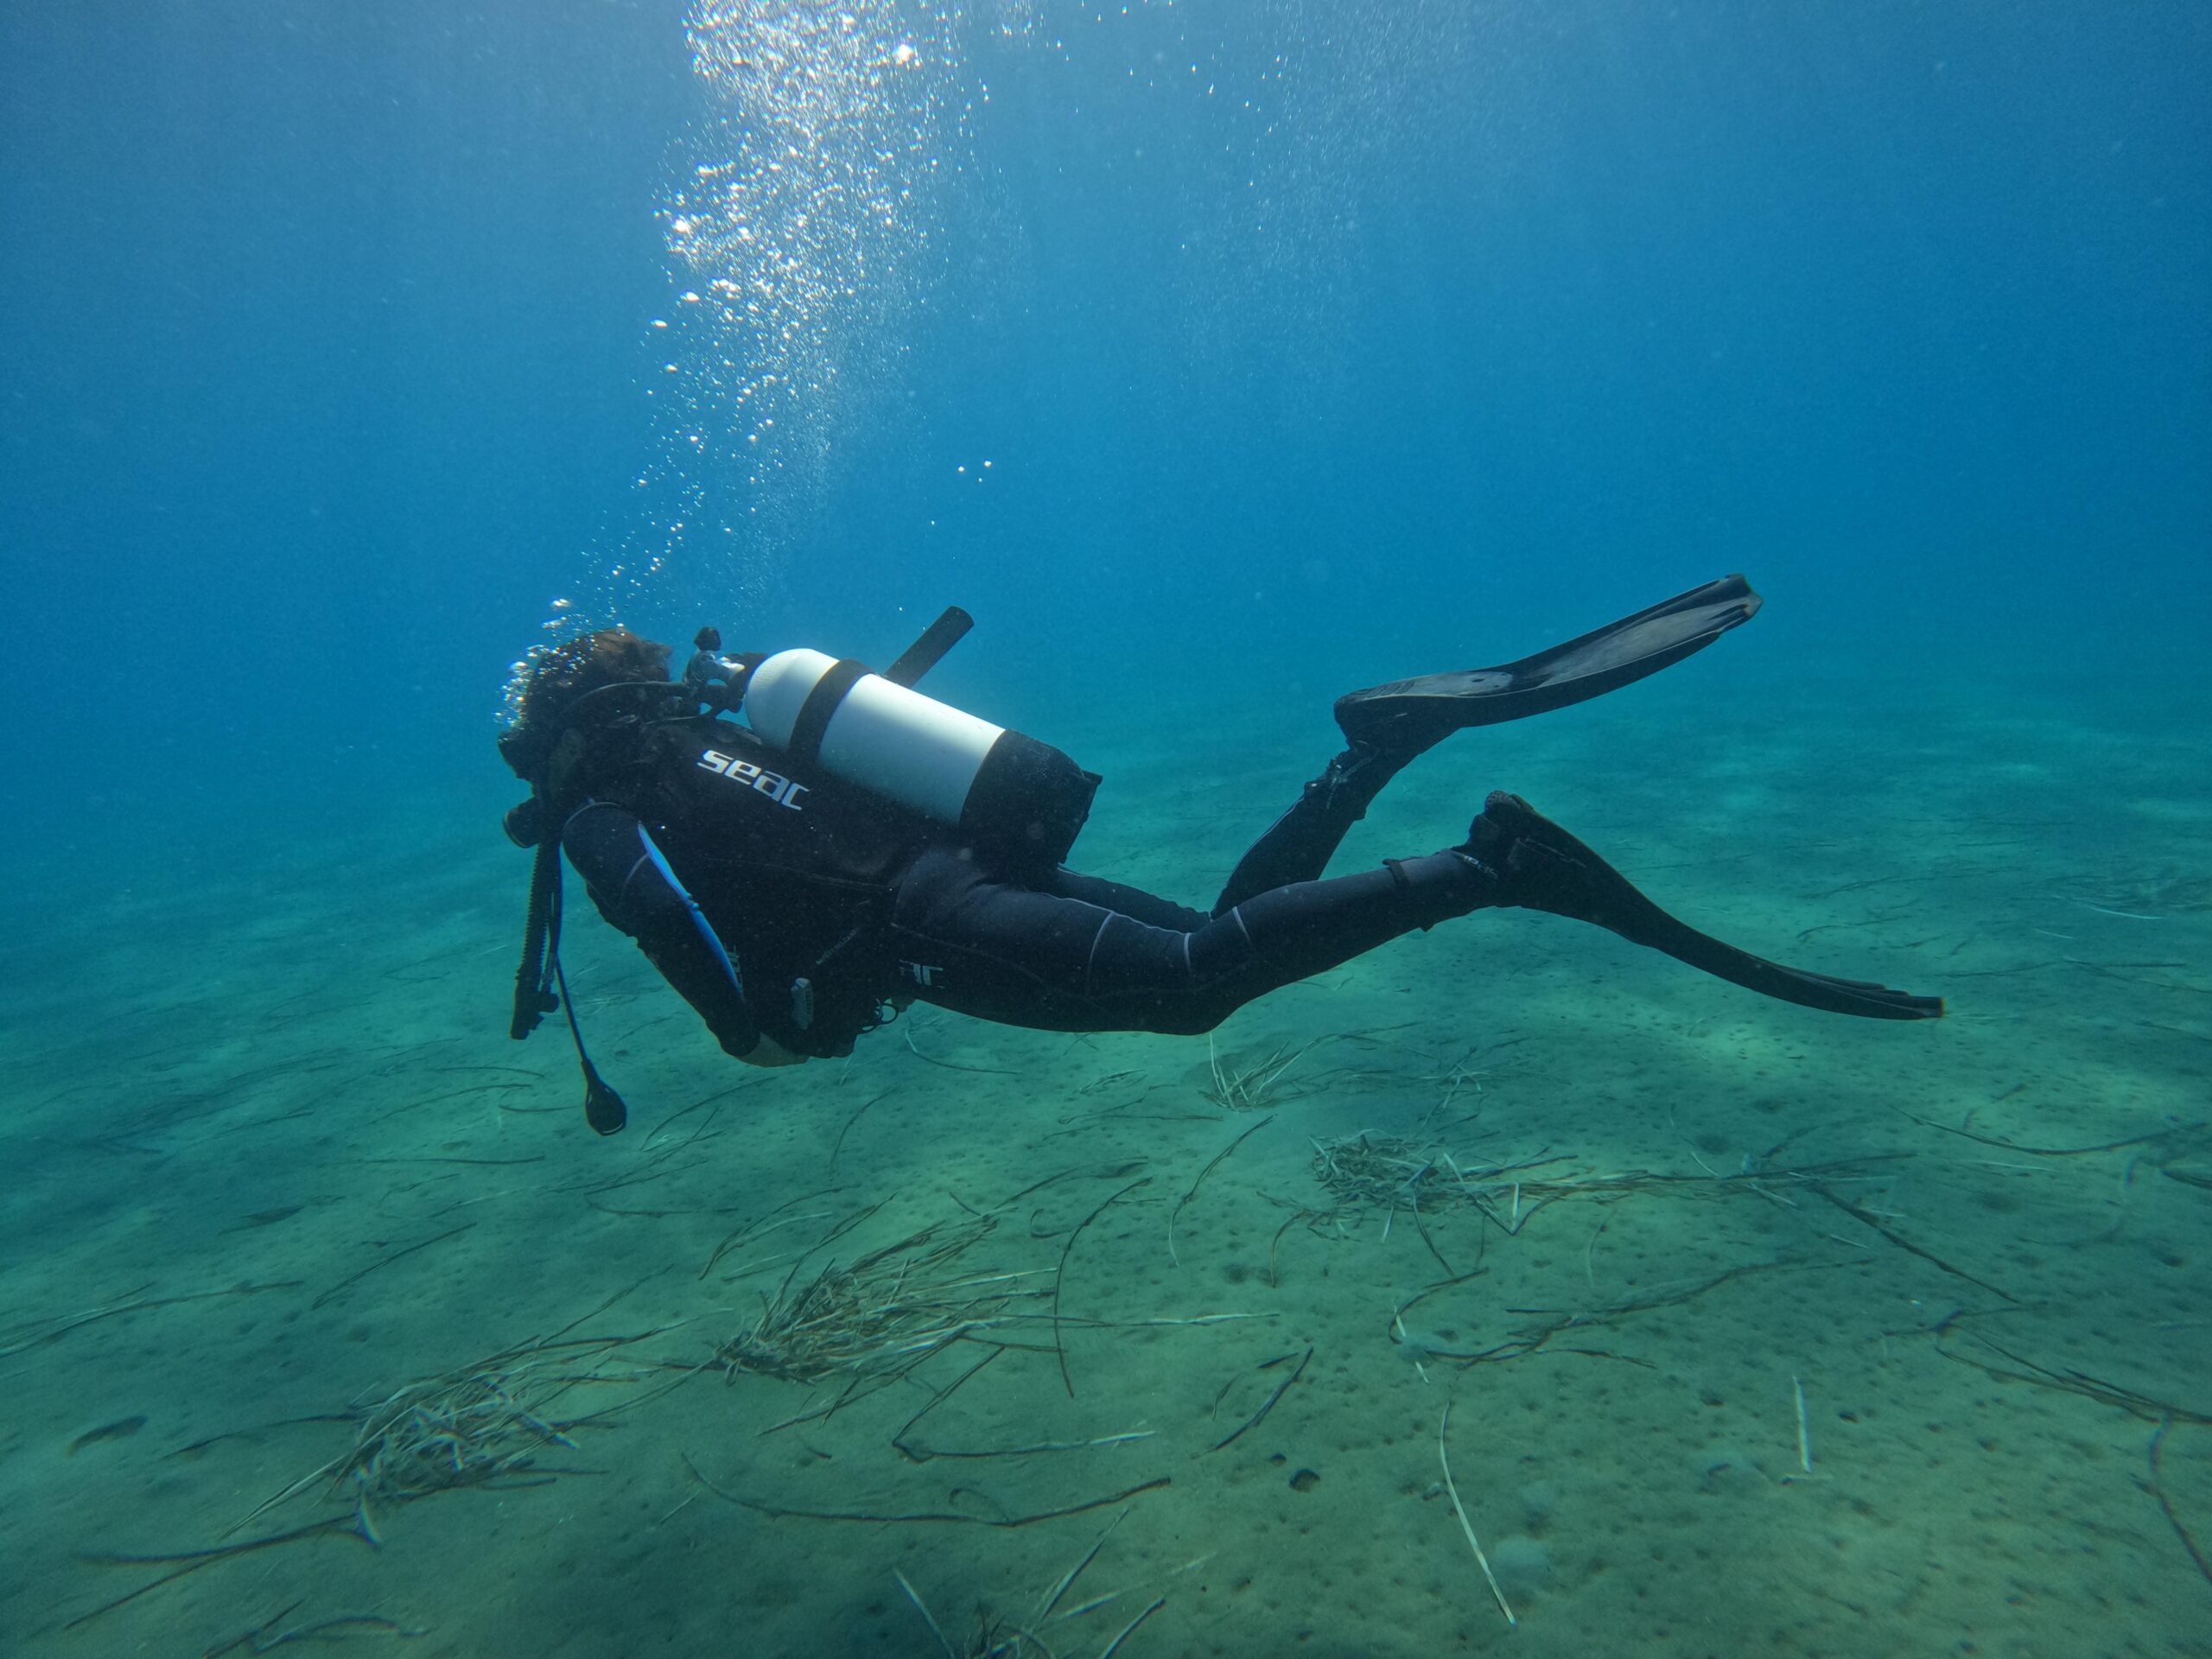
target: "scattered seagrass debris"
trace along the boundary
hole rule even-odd
[[[1365,1133],[1327,1141],[1315,1141],[1314,1173],[1336,1203],[1328,1211],[1300,1210],[1310,1230],[1345,1236],[1344,1214],[1383,1210],[1383,1239],[1387,1242],[1401,1207],[1408,1211],[1423,1245],[1448,1276],[1458,1272],[1428,1230],[1428,1215],[1448,1208],[1469,1206],[1507,1235],[1516,1235],[1538,1209],[1562,1194],[1555,1193],[1523,1206],[1522,1174],[1561,1160],[1542,1155],[1515,1164],[1478,1166],[1471,1182],[1468,1171],[1449,1152],[1433,1141]],[[1274,1245],[1270,1247],[1270,1280],[1274,1281]]]
[[[1310,1344],[1301,1354],[1286,1353],[1262,1363],[1256,1369],[1262,1373],[1296,1361],[1294,1367],[1280,1380],[1261,1404],[1243,1422],[1198,1455],[1204,1456],[1221,1451],[1264,1421],[1291,1388],[1300,1380],[1313,1355],[1314,1349]],[[1236,1379],[1233,1378],[1216,1397],[1216,1412]]]
[[[2149,1478],[2145,1484],[2202,1576],[2212,1584],[2212,1566],[2196,1539],[2177,1514],[2164,1486],[2161,1463],[2164,1443],[2174,1421],[2170,1418],[2161,1421],[2152,1435],[2148,1447]]]
[[[979,1601],[976,1608],[976,1624],[963,1645],[956,1647],[918,1592],[902,1573],[894,1570],[893,1576],[948,1659],[1055,1659],[1055,1651],[1040,1633],[1050,1624],[1077,1620],[1121,1599],[1119,1591],[1095,1597],[1062,1612],[1058,1607],[1128,1512],[1126,1509],[1111,1522],[1081,1560],[1046,1592],[1034,1611],[1020,1622],[1000,1614]],[[1102,1650],[1098,1659],[1111,1659],[1133,1633],[1166,1603],[1164,1595],[1156,1599],[1122,1627]]]
[[[1433,1135],[1401,1136],[1370,1131],[1314,1142],[1313,1174],[1336,1203],[1334,1211],[1309,1212],[1312,1224],[1338,1225],[1344,1211],[1384,1211],[1386,1235],[1398,1209],[1419,1217],[1457,1207],[1471,1208],[1502,1234],[1517,1236],[1544,1207],[1569,1198],[1611,1201],[1643,1193],[1669,1193],[1688,1198],[1727,1198],[1745,1193],[1789,1210],[1799,1207],[1785,1193],[1808,1190],[1831,1202],[1846,1204],[1827,1185],[1832,1181],[1878,1179],[1878,1167],[1911,1157],[1910,1153],[1862,1155],[1799,1166],[1777,1164],[1771,1154],[1745,1156],[1738,1170],[1725,1173],[1703,1166],[1695,1173],[1637,1169],[1607,1174],[1539,1174],[1567,1160],[1543,1147],[1530,1157],[1510,1162],[1463,1161]]]
[[[480,1094],[536,1093],[543,1084],[510,1079],[468,1085],[433,1095],[411,1098],[367,1118],[368,1124],[382,1123],[398,1116]],[[551,1109],[512,1106],[496,1099],[490,1103],[498,1109],[527,1113]],[[232,1132],[227,1129],[215,1132],[218,1135]]]
[[[1211,1083],[1200,1091],[1205,1097],[1225,1109],[1245,1112],[1258,1111],[1315,1093],[1324,1085],[1322,1080],[1310,1076],[1291,1083],[1288,1074],[1306,1054],[1330,1037],[1317,1037],[1298,1044],[1281,1042],[1265,1052],[1230,1058],[1225,1065],[1209,1033],[1209,1058]]]
[[[2111,877],[2100,887],[2051,888],[2050,897],[2095,912],[2136,921],[2163,921],[2171,915],[2197,912],[2212,908],[2212,880],[2200,874],[2168,872],[2162,874],[2145,874],[2131,878]]]
[[[842,1376],[848,1399],[856,1389],[893,1382],[952,1344],[992,1328],[1016,1300],[1045,1294],[1019,1286],[1032,1272],[969,1273],[960,1264],[966,1253],[993,1233],[996,1219],[986,1217],[955,1226],[937,1223],[845,1263],[830,1262],[804,1284],[795,1283],[802,1262],[795,1264],[773,1294],[763,1294],[761,1312],[750,1325],[717,1347],[712,1360],[732,1379],[742,1372],[810,1385]],[[817,1249],[849,1230],[856,1218],[835,1228]]]
[[[1146,1075],[1141,1069],[1128,1068],[1103,1074],[1078,1087],[1074,1092],[1079,1096],[1089,1096],[1119,1087],[1127,1087],[1143,1081]]]
[[[1466,1513],[1450,1469],[1446,1442],[1452,1402],[1447,1400],[1440,1421],[1438,1448],[1444,1486],[1454,1513],[1485,1580],[1509,1628],[1517,1628],[1518,1621],[1507,1602]]]
[[[501,1357],[461,1373],[412,1383],[359,1411],[355,1447],[331,1470],[334,1489],[351,1489],[364,1530],[376,1537],[372,1503],[401,1503],[528,1470],[547,1447],[575,1448],[568,1432],[531,1408],[547,1390],[537,1370],[545,1357]],[[574,1379],[561,1373],[553,1392]]]
[[[1066,1266],[1079,1237],[1106,1210],[1127,1194],[1150,1184],[1150,1176],[1141,1176],[1107,1197],[1068,1234],[1055,1268],[1051,1294],[1052,1338],[1064,1385],[1071,1400],[1076,1395],[1064,1339],[1062,1304]]]
[[[982,1526],[999,1529],[1014,1529],[1093,1511],[1173,1484],[1171,1477],[1158,1477],[1122,1491],[1040,1511],[994,1516],[954,1511],[924,1511],[896,1513],[815,1510],[779,1505],[733,1493],[707,1478],[687,1452],[678,1452],[687,1469],[706,1491],[723,1501],[773,1519],[802,1519],[879,1525],[933,1523]]]
[[[231,1110],[236,1105],[257,1098],[264,1084],[279,1081],[296,1088],[305,1077],[336,1069],[340,1062],[335,1058],[314,1059],[294,1056],[243,1073],[230,1074],[195,1092],[159,1092],[147,1107],[124,1114],[108,1125],[111,1135],[132,1135],[143,1141]],[[180,1143],[181,1147],[197,1146],[213,1135]]]
[[[1363,1131],[1354,1135],[1313,1141],[1315,1150],[1313,1166],[1316,1179],[1341,1208],[1420,1209],[1425,1198],[1431,1211],[1453,1205],[1473,1205],[1488,1211],[1484,1201],[1488,1188],[1510,1177],[1564,1160],[1542,1155],[1509,1165],[1478,1165],[1471,1173],[1436,1141]],[[1522,1217],[1517,1208],[1510,1230],[1517,1230]],[[1523,1184],[1516,1179],[1509,1184],[1516,1189]]]
[[[1481,1093],[1484,1079],[1494,1073],[1488,1058],[1510,1042],[1470,1048],[1453,1059],[1427,1057],[1437,1071],[1410,1075],[1399,1065],[1338,1065],[1319,1069],[1304,1064],[1307,1056],[1325,1045],[1345,1045],[1397,1058],[1402,1056],[1398,1026],[1320,1035],[1300,1041],[1283,1040],[1235,1056],[1223,1056],[1209,1036],[1209,1081],[1200,1088],[1202,1096],[1225,1110],[1245,1112],[1265,1110],[1321,1093],[1399,1084],[1410,1080],[1444,1086],[1446,1105],[1465,1088]]]
[[[1656,1370],[1649,1361],[1609,1349],[1563,1344],[1552,1349],[1554,1339],[1573,1333],[1602,1331],[1645,1312],[1689,1303],[1738,1279],[1770,1271],[1820,1271],[1858,1262],[1768,1262],[1739,1265],[1700,1280],[1584,1308],[1510,1307],[1501,1312],[1530,1322],[1510,1328],[1501,1338],[1469,1348],[1446,1345],[1448,1340],[1417,1335],[1407,1328],[1403,1316],[1427,1298],[1484,1276],[1484,1268],[1435,1283],[1414,1294],[1394,1310],[1389,1330],[1390,1340],[1421,1358],[1456,1363],[1462,1370],[1478,1364],[1515,1360],[1546,1351],[1612,1360]]]
[[[600,1195],[688,1172],[699,1162],[701,1154],[688,1158],[684,1155],[715,1135],[713,1125],[721,1111],[721,1103],[737,1090],[732,1089],[696,1103],[680,1111],[635,1146],[641,1157],[634,1166],[607,1175],[590,1178],[553,1189],[561,1192],[579,1191],[588,1195]],[[701,1106],[709,1108],[704,1116],[684,1136],[656,1143],[677,1120]]]
[[[464,1224],[439,1234],[390,1251],[325,1289],[309,1304],[312,1309],[321,1309],[371,1274],[398,1261],[469,1230],[475,1223]]]
[[[1281,1287],[1277,1264],[1277,1254],[1282,1236],[1293,1226],[1302,1221],[1311,1224],[1315,1218],[1314,1212],[1300,1206],[1292,1206],[1293,1211],[1281,1225],[1270,1240],[1268,1261],[1268,1279],[1270,1290]]]
[[[828,1172],[834,1174],[846,1137],[862,1115],[898,1091],[893,1089],[882,1090],[872,1096],[849,1115],[832,1143],[827,1164]]]
[[[1171,1210],[1167,1225],[1167,1235],[1171,1260],[1179,1267],[1179,1256],[1176,1252],[1174,1238],[1175,1222],[1184,1208],[1195,1198],[1200,1186],[1215,1168],[1235,1152],[1249,1137],[1268,1127],[1274,1120],[1272,1114],[1242,1132],[1213,1156],[1195,1178],[1190,1187]]]
[[[914,1040],[915,1022],[908,1021],[905,1027],[906,1048],[918,1058],[927,1064],[944,1069],[977,1074],[1020,1076],[1025,1074],[1014,1068],[977,1065],[946,1060],[924,1052]]]
[[[2179,1515],[2164,1485],[2161,1461],[2164,1441],[2176,1424],[2212,1427],[2212,1410],[2186,1406],[2152,1396],[2072,1368],[2045,1366],[1964,1325],[1970,1312],[1958,1309],[1929,1329],[1942,1356],[1980,1370],[1993,1378],[2075,1395],[2098,1404],[2114,1407],[2156,1425],[2147,1448],[2149,1475],[2137,1482],[2153,1499],[2201,1575],[2212,1584],[2212,1562]],[[1961,1335],[2000,1357],[2002,1364],[1952,1349],[1947,1339]],[[2004,1314],[2022,1312],[2018,1306],[1992,1311]]]
[[[2175,1125],[2121,1139],[2084,1146],[2050,1147],[2024,1144],[2003,1136],[1980,1134],[1964,1124],[1953,1127],[1893,1106],[1891,1109],[1916,1124],[1987,1146],[2025,1155],[2049,1158],[2076,1157],[2139,1147],[2166,1147],[2176,1157],[2202,1146],[2208,1124],[2202,1121]],[[1967,1114],[1967,1125],[1971,1123],[1973,1113]]]
[[[694,1128],[694,1137],[711,1125],[714,1117],[719,1115],[721,1103],[737,1094],[761,1086],[766,1080],[764,1077],[755,1076],[743,1078],[715,1092],[701,1097],[677,1109],[654,1127],[640,1141],[641,1148],[650,1149],[680,1122],[694,1112],[704,1109],[709,1111],[707,1122]]]
[[[387,1636],[400,1639],[418,1638],[429,1634],[428,1630],[407,1627],[392,1619],[376,1614],[339,1615],[285,1628],[286,1623],[303,1603],[296,1602],[220,1646],[206,1649],[200,1659],[222,1659],[238,1652],[260,1656],[296,1643],[334,1642],[365,1636]]]
[[[891,1446],[909,1461],[918,1464],[938,1459],[986,1459],[1024,1457],[1123,1445],[1153,1437],[1154,1430],[1143,1429],[1071,1440],[1028,1442],[1014,1446],[968,1449],[951,1449],[928,1446],[913,1436],[924,1419],[936,1411],[977,1375],[1013,1349],[1007,1344],[993,1344],[984,1356],[944,1388],[932,1390],[930,1399],[892,1436]]]
[[[1955,1315],[1935,1327],[1939,1352],[1946,1357],[1973,1367],[1998,1380],[2024,1382],[2031,1386],[2069,1394],[2121,1409],[2150,1422],[2212,1426],[2212,1409],[2186,1406],[2156,1398],[2074,1369],[2044,1365],[1961,1324]],[[2002,1365],[1949,1348],[1943,1339],[1954,1334],[1962,1335],[2007,1362]]]
[[[703,1281],[731,1252],[750,1246],[767,1235],[785,1227],[828,1218],[829,1211],[816,1211],[786,1214],[798,1206],[830,1196],[841,1189],[831,1187],[804,1194],[796,1195],[731,1231],[720,1242],[697,1277]],[[808,1253],[861,1224],[880,1205],[872,1206],[845,1220],[830,1236],[810,1247]],[[754,1262],[734,1270],[731,1276],[742,1277],[771,1263],[765,1262]]]
[[[56,1340],[72,1332],[105,1320],[146,1311],[199,1301],[300,1287],[303,1281],[245,1282],[222,1289],[172,1296],[149,1297],[143,1293],[152,1287],[144,1285],[111,1302],[67,1315],[24,1322],[0,1332],[0,1358],[5,1358]]]
[[[1811,1192],[1901,1250],[1926,1262],[1948,1274],[1995,1295],[2009,1304],[2018,1304],[2019,1298],[1959,1267],[1904,1236],[1885,1219],[1863,1205],[1838,1193],[1823,1181],[1815,1178],[1805,1184]]]
[[[1450,1061],[1437,1061],[1440,1070],[1422,1076],[1421,1081],[1443,1086],[1445,1093],[1431,1115],[1448,1109],[1462,1091],[1471,1088],[1477,1096],[1483,1095],[1487,1083],[1508,1072],[1510,1065],[1500,1064],[1497,1058],[1504,1051],[1529,1040],[1529,1034],[1520,1033],[1469,1046]]]
[[[62,1627],[65,1630],[79,1629],[167,1585],[215,1563],[318,1536],[340,1535],[372,1541],[353,1519],[327,1518],[279,1533],[188,1551],[157,1553],[88,1553],[79,1558],[92,1565],[124,1567],[168,1566],[171,1570],[105,1604],[75,1618]]]
[[[1147,1160],[1141,1158],[1120,1160],[1109,1164],[1073,1166],[1038,1179],[985,1209],[969,1202],[948,1185],[945,1194],[968,1215],[979,1218],[988,1216],[996,1217],[1009,1212],[1021,1199],[1066,1179],[1116,1179],[1137,1173],[1146,1166]],[[1042,1211],[1033,1212],[1030,1233],[1035,1238],[1058,1236],[1051,1230],[1040,1230],[1033,1224]]]

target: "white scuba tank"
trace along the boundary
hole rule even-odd
[[[809,764],[978,840],[1054,863],[1065,858],[1084,822],[1099,779],[1056,748],[965,713],[870,671],[862,664],[804,647],[770,655],[753,670],[747,690],[743,709],[754,732],[803,766]]]

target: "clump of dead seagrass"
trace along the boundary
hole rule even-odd
[[[606,1418],[631,1402],[575,1415],[560,1415],[561,1402],[586,1385],[626,1383],[658,1373],[652,1368],[608,1365],[611,1355],[656,1332],[634,1336],[538,1340],[517,1345],[443,1375],[413,1382],[379,1399],[358,1402],[352,1413],[355,1433],[353,1446],[261,1504],[247,1521],[321,1484],[330,1497],[351,1500],[357,1529],[372,1542],[379,1542],[376,1510],[458,1488],[491,1484],[531,1485],[549,1483],[556,1474],[539,1461],[551,1449],[575,1450],[572,1431]]]
[[[745,1372],[810,1385],[841,1376],[857,1385],[895,1379],[952,1344],[1000,1324],[1017,1299],[1048,1294],[1020,1287],[1022,1281],[1040,1275],[1028,1272],[970,1273],[962,1263],[969,1250],[994,1232],[995,1218],[986,1216],[955,1226],[934,1223],[896,1242],[842,1263],[832,1262],[800,1284],[797,1263],[772,1294],[764,1293],[759,1317],[716,1350],[713,1360],[731,1377]],[[843,1224],[815,1247],[820,1249],[865,1217]]]
[[[1524,1218],[1518,1195],[1527,1173],[1561,1160],[1541,1156],[1516,1163],[1463,1165],[1447,1148],[1433,1141],[1364,1130],[1356,1135],[1314,1141],[1313,1173],[1340,1209],[1370,1209],[1433,1213],[1454,1206],[1472,1206],[1512,1232]],[[1498,1216],[1499,1204],[1511,1194],[1510,1219]]]
[[[664,1374],[662,1368],[611,1363],[616,1352],[664,1333],[658,1330],[626,1336],[571,1338],[566,1333],[603,1312],[611,1301],[550,1337],[530,1340],[439,1376],[411,1382],[379,1399],[359,1401],[347,1414],[355,1431],[353,1446],[269,1497],[229,1529],[233,1535],[273,1509],[318,1489],[348,1509],[282,1531],[196,1548],[152,1554],[103,1553],[86,1557],[104,1566],[167,1567],[159,1576],[69,1622],[73,1630],[207,1566],[320,1535],[342,1532],[381,1546],[378,1510],[462,1487],[511,1488],[549,1484],[563,1472],[540,1461],[550,1449],[574,1450],[573,1431],[601,1422],[646,1397],[637,1395],[595,1410],[563,1415],[560,1407],[589,1385],[625,1384]],[[365,1615],[325,1622],[317,1630],[385,1628],[388,1622]],[[280,1640],[307,1639],[303,1631]]]

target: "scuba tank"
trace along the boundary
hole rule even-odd
[[[905,658],[885,676],[812,649],[797,648],[772,654],[753,669],[743,708],[753,732],[803,766],[808,764],[953,829],[981,844],[1050,865],[1064,861],[1085,821],[1100,779],[1056,748],[932,699],[901,683]]]

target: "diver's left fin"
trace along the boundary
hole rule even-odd
[[[1764,995],[1821,1011],[1898,1021],[1942,1018],[1943,1000],[1895,990],[1873,982],[1849,980],[1796,969],[1747,953],[1688,926],[1661,908],[1586,845],[1515,796],[1498,791],[1490,796],[1464,849],[1496,873],[1500,885],[1496,904],[1561,915],[1603,926],[1630,942],[1662,951],[1699,969]]]

